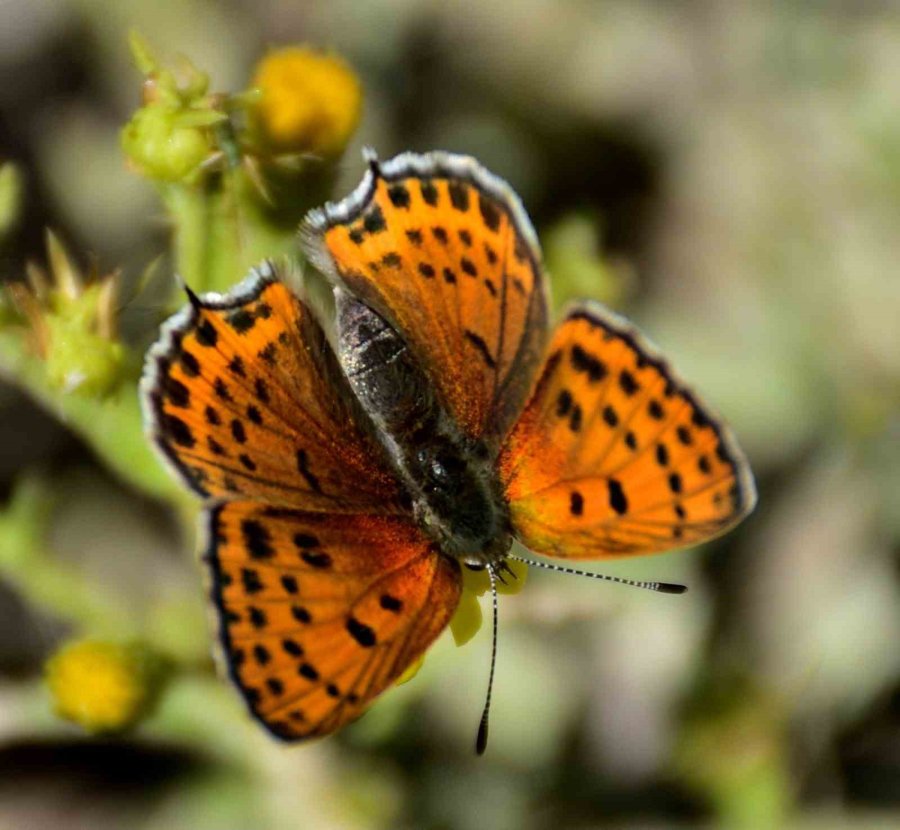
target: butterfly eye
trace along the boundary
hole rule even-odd
[[[425,475],[427,483],[427,489],[432,492],[439,492],[451,490],[459,479],[466,465],[454,455],[440,450],[424,449],[418,452],[418,460]]]
[[[449,474],[446,467],[444,465],[437,457],[431,461],[429,472],[430,477],[435,483],[440,485],[448,483],[449,478]]]

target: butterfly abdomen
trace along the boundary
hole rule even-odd
[[[335,293],[337,309],[338,355],[351,387],[369,417],[396,470],[411,494],[416,515],[423,529],[438,542],[443,553],[477,563],[504,554],[509,546],[506,511],[490,458],[476,451],[447,413],[434,393],[434,386],[416,362],[403,339],[388,322],[367,305],[339,289]]]

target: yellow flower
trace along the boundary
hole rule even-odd
[[[475,570],[462,566],[463,585],[459,603],[449,625],[455,644],[460,647],[466,644],[477,634],[483,622],[483,615],[479,598],[490,590],[490,578],[486,569]],[[498,593],[505,594],[515,594],[522,590],[527,577],[528,567],[525,563],[510,559],[506,563],[512,573],[505,572],[505,582],[497,578],[496,582]],[[417,674],[424,661],[424,655],[406,669],[396,682],[398,685],[408,682]]]
[[[507,559],[504,568],[495,579],[497,588],[499,594],[513,595],[519,593],[524,586],[528,572],[528,564],[512,559]],[[483,595],[490,590],[490,578],[486,569],[474,570],[463,566],[463,585],[464,591],[468,591],[479,597]],[[508,567],[509,571],[504,569]]]
[[[458,607],[450,623],[451,631],[457,646],[462,646],[474,637],[482,625],[483,615],[478,599],[490,590],[490,578],[486,569],[475,570],[463,566],[463,589]],[[517,594],[522,588],[526,580],[528,569],[526,564],[509,558],[505,564],[512,573],[501,571],[502,581],[499,577],[495,578],[498,594]]]
[[[270,52],[257,65],[253,85],[259,89],[259,96],[253,108],[255,123],[263,142],[278,153],[309,153],[333,158],[342,152],[359,123],[362,103],[362,90],[358,77],[340,57],[304,47],[288,47]]]
[[[140,646],[88,640],[67,644],[49,660],[46,666],[46,678],[54,703],[55,711],[60,717],[78,724],[90,733],[118,732],[135,725],[146,711],[154,693],[155,660]]]

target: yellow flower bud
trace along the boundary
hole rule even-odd
[[[154,679],[159,674],[156,662],[142,646],[87,640],[65,645],[46,664],[46,680],[53,699],[55,711],[60,717],[78,724],[87,731],[93,733],[119,732],[135,725],[145,713],[154,695],[155,687]]]
[[[270,52],[257,65],[253,83],[261,93],[252,108],[255,124],[263,143],[277,153],[309,153],[333,158],[342,152],[359,123],[362,103],[362,91],[358,77],[340,57],[303,47],[289,47]]]

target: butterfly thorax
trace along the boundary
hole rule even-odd
[[[483,565],[502,559],[511,546],[507,512],[490,454],[484,445],[465,436],[437,399],[431,383],[396,330],[373,309],[341,290],[336,291],[339,358],[352,388],[374,426],[378,438],[411,497],[414,514],[422,529],[437,542],[442,553],[469,563]]]

